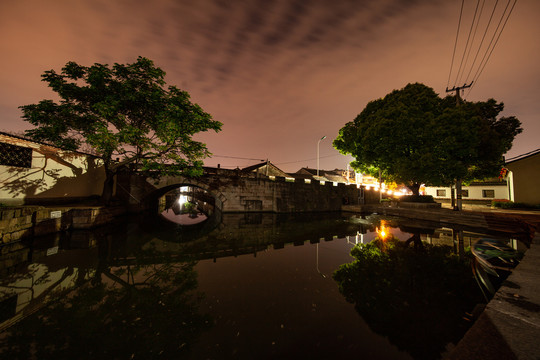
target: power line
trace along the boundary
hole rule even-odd
[[[457,31],[456,36],[451,63],[449,75],[448,74],[447,88],[448,88],[450,84],[450,80],[452,72],[455,55],[457,45],[458,41],[459,34],[462,16],[463,8],[464,4],[464,0],[462,0],[462,1],[458,23]]]
[[[458,78],[460,79],[459,81],[461,81],[460,74],[462,68],[463,62],[465,58],[469,44],[472,32],[476,18],[477,12],[478,10],[479,0],[477,0],[477,3],[474,15],[471,24],[465,47],[464,48],[463,53],[458,71],[456,75],[456,78],[454,84],[458,84]]]
[[[295,161],[279,163],[274,164],[276,165],[282,165],[296,163],[310,161],[317,160],[317,158],[310,158],[312,159],[307,159]],[[318,157],[321,159],[322,158],[326,158],[340,156],[344,156],[340,154],[336,154],[334,155],[330,155]]]
[[[463,68],[463,71],[460,76],[459,83],[461,83],[461,80],[467,66],[476,36],[480,23],[480,19],[481,19],[485,3],[485,0],[482,0],[482,5],[478,14],[478,16],[476,21],[476,25],[474,29],[474,33],[472,34],[471,45],[468,50],[467,55],[465,59],[465,64]],[[467,74],[467,76],[464,81],[465,84],[468,80],[468,78],[469,74]],[[479,1],[477,3],[477,8],[478,10]],[[475,9],[475,19],[476,17],[476,13],[477,11]],[[475,22],[473,18],[473,23]],[[471,26],[472,28],[472,23]]]
[[[260,161],[262,162],[267,160],[251,158],[239,157],[232,156],[218,155],[212,155],[211,158],[217,157],[222,158],[238,159],[243,160],[251,160]],[[275,163],[275,165],[281,165],[297,163],[316,160],[318,158],[310,158],[312,159],[308,159],[293,161],[287,162]],[[335,154],[333,155],[320,156],[319,159],[333,157],[340,156],[344,156],[340,154]],[[236,166],[221,166],[224,167],[238,167]]]
[[[233,156],[215,155],[211,155],[210,158],[218,157],[221,158],[229,158],[233,159],[250,160],[261,161],[266,161],[266,160],[258,158],[259,159],[251,158],[237,157]]]
[[[484,31],[480,44],[476,48],[475,41],[476,35],[479,29],[484,7],[485,7],[485,0],[483,0],[480,8],[480,0],[477,0],[477,2],[460,63],[459,69],[455,75],[455,79],[452,90],[449,89],[453,71],[453,66],[456,61],[456,53],[458,46],[461,24],[463,20],[465,11],[464,9],[464,0],[462,0],[452,59],[447,84],[447,91],[458,91],[462,89],[468,88],[468,95],[484,70],[499,40],[511,14],[518,0],[515,0],[510,8],[511,0],[508,1],[501,15],[497,26],[493,32],[489,43],[484,51],[484,43],[488,34],[497,9],[499,0],[496,0],[486,25]],[[474,59],[469,67],[469,63],[470,56],[473,51],[473,47],[476,49]],[[460,84],[465,74],[466,74],[463,86],[457,86],[458,82]],[[482,50],[484,53],[480,62],[477,61]],[[470,74],[474,74],[472,78]]]
[[[468,80],[471,73],[476,63],[479,54],[490,26],[498,3],[498,0],[497,0],[494,6],[487,24],[483,35],[481,40],[477,51],[475,55],[475,57],[467,75],[466,79]]]
[[[484,61],[483,66],[481,61],[481,70],[479,67],[479,72],[477,71],[478,76],[476,73],[473,81],[474,81],[475,84],[482,73],[494,50],[506,25],[511,14],[518,0],[514,0],[514,2],[504,21],[504,23],[501,29],[496,38],[495,42],[491,48],[485,62]],[[491,40],[495,39],[495,35],[497,30],[498,29],[507,10],[511,0],[509,0],[497,27],[495,31],[494,36]],[[469,94],[472,89],[473,88],[469,89],[468,94]],[[491,41],[490,44],[491,46]],[[474,88],[474,83],[473,86]]]

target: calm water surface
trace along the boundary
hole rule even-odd
[[[355,244],[372,242],[381,228],[381,217],[354,218],[333,214],[282,216],[270,214],[233,214],[211,219],[195,226],[180,226],[162,218],[145,217],[128,220],[90,232],[81,232],[37,239],[32,244],[16,244],[2,247],[0,330],[0,344],[3,358],[70,359],[110,358],[115,359],[298,359],[341,359],[350,358],[385,359],[438,358],[451,339],[440,338],[433,351],[422,353],[403,345],[412,341],[399,337],[401,322],[387,323],[388,331],[370,317],[361,316],[362,311],[341,292],[332,275],[338,268],[355,260],[350,253]],[[425,243],[447,244],[450,252],[453,247],[449,230],[431,228],[420,235]],[[399,230],[400,221],[391,218],[386,230],[402,241],[411,237],[410,223],[405,231]],[[444,325],[439,322],[430,324],[422,320],[420,334],[450,324],[458,324],[458,331],[464,332],[469,325],[464,319]],[[392,313],[392,302],[406,303],[405,295],[383,300],[373,294],[374,301],[382,301]],[[414,346],[422,347],[427,338],[419,335]],[[466,236],[465,247],[477,237]],[[404,326],[401,332],[410,333],[412,329]],[[394,311],[405,311],[401,306]]]

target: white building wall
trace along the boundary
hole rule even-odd
[[[463,196],[462,200],[477,200],[490,201],[496,199],[509,199],[509,193],[508,188],[505,182],[501,182],[500,186],[491,184],[483,185],[464,186],[462,189],[468,191],[468,196]],[[425,195],[431,195],[435,199],[444,200],[451,199],[451,191],[450,187],[425,187]],[[444,191],[444,195],[442,195],[442,191]]]
[[[90,155],[74,152],[63,151],[54,147],[6,135],[0,133],[0,143],[13,145],[23,148],[30,148],[32,157],[30,167],[16,166],[10,166],[0,163],[0,203],[8,205],[19,205],[37,200],[68,200],[72,198],[80,198],[93,196],[101,194],[105,177],[101,159]]]

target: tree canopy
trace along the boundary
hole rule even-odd
[[[202,159],[209,155],[206,145],[191,138],[195,133],[210,130],[220,131],[222,124],[215,120],[198,105],[191,102],[189,94],[175,86],[166,86],[164,71],[147,58],[139,57],[135,63],[109,65],[97,63],[88,67],[69,61],[58,74],[55,70],[44,71],[42,78],[57,94],[61,101],[43,100],[36,104],[21,106],[24,119],[37,127],[25,133],[34,139],[44,141],[68,150],[76,150],[88,145],[103,160],[107,177],[102,195],[106,201],[110,198],[112,190],[112,180],[117,170],[131,163],[140,171],[157,171],[163,175],[183,174],[196,175],[202,172]]]
[[[365,108],[353,121],[346,124],[340,131],[333,143],[335,148],[343,154],[349,154],[356,158],[350,165],[357,170],[376,175],[380,169],[385,179],[406,184],[417,194],[420,184],[437,185],[449,185],[457,179],[466,180],[496,176],[503,162],[503,155],[511,148],[514,137],[522,131],[519,120],[514,117],[496,118],[505,106],[492,99],[485,102],[464,102],[458,106],[454,97],[440,98],[433,89],[422,84],[409,84],[401,90],[394,90],[383,98],[369,102]]]
[[[481,293],[472,275],[468,256],[461,258],[453,254],[451,247],[421,243],[419,232],[417,232],[421,247],[411,247],[406,243],[390,236],[385,238],[378,237],[368,244],[360,244],[352,249],[351,254],[356,260],[351,263],[342,265],[334,272],[333,277],[339,287],[340,292],[348,302],[353,303],[357,312],[374,332],[386,337],[392,344],[409,353],[416,359],[433,359],[438,357],[444,350],[448,343],[459,341],[471,324],[465,317],[467,312],[471,312],[477,304],[483,301]]]

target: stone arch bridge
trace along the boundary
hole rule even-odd
[[[379,195],[374,191],[368,191],[364,188],[346,184],[280,177],[265,176],[260,174],[238,170],[233,170],[205,167],[202,177],[166,176],[157,179],[147,178],[137,174],[131,175],[119,175],[117,185],[117,196],[128,202],[133,211],[153,208],[157,203],[157,199],[169,191],[182,186],[190,186],[202,189],[212,196],[215,201],[215,209],[224,213],[237,212],[267,212],[284,213],[322,211],[340,211],[342,204],[358,204],[379,202]]]

